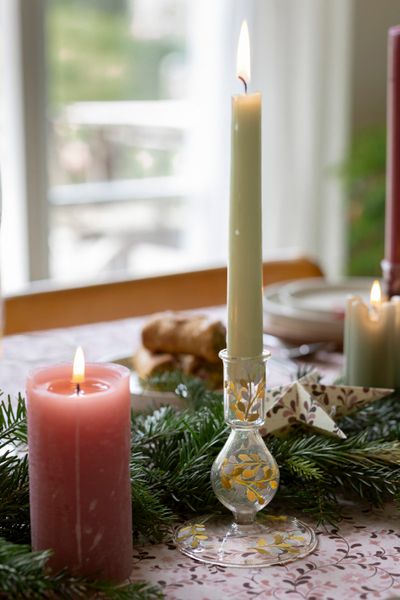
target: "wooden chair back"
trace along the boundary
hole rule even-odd
[[[11,334],[98,322],[145,315],[164,310],[180,310],[221,305],[226,303],[226,268],[216,268],[162,276],[119,281],[87,286],[61,289],[42,284],[37,285],[35,290],[28,293],[11,296],[5,299],[5,334]],[[320,277],[324,274],[316,263],[306,258],[301,257],[290,260],[275,260],[265,262],[263,266],[264,285],[286,280],[310,277]]]

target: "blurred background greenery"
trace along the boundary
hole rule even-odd
[[[49,69],[49,101],[53,108],[62,105],[78,101],[135,100],[160,99],[167,98],[169,94],[160,75],[162,64],[166,57],[173,56],[175,60],[184,59],[185,41],[178,30],[162,37],[149,39],[131,35],[129,13],[133,11],[134,0],[48,0],[47,20]]]
[[[345,184],[347,203],[348,242],[348,252],[347,275],[381,276],[380,263],[384,256],[385,187],[386,141],[386,132],[383,127],[358,134],[355,138],[349,153],[348,159],[341,168],[341,174]]]

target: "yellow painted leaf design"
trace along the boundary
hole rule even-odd
[[[236,418],[242,421],[245,420],[245,413],[241,411],[238,410],[234,410]]]
[[[247,489],[246,493],[247,497],[250,502],[255,502],[257,500],[257,496],[256,493],[249,489]]]
[[[251,459],[249,455],[247,454],[239,454],[238,457],[240,460],[248,462],[249,461],[251,461]]]
[[[301,541],[304,542],[305,540],[304,536],[295,536],[293,535],[289,537],[291,538],[289,539]]]
[[[265,481],[261,480],[254,482],[254,485],[259,489],[265,489],[267,484],[266,483]]]
[[[254,414],[249,415],[247,418],[248,421],[252,422],[256,421],[259,417],[259,414],[258,413],[254,413]]]
[[[232,486],[231,485],[230,479],[228,477],[222,476],[221,479],[221,485],[226,489],[231,489]]]
[[[274,543],[277,544],[277,545],[282,543],[284,538],[283,537],[283,536],[278,534],[274,536]]]
[[[275,480],[273,480],[269,482],[271,488],[273,489],[277,489],[278,485],[277,481]]]
[[[255,548],[258,553],[265,555],[271,555],[271,553],[263,548]]]
[[[191,532],[189,533],[183,534],[181,535],[180,533],[177,539],[180,541],[183,541],[192,537],[192,533]]]
[[[253,469],[244,469],[242,473],[242,477],[246,479],[252,478],[254,477],[257,470],[257,468]]]
[[[195,538],[194,538],[191,543],[191,546],[193,549],[198,548],[199,545],[199,541]]]
[[[241,401],[237,403],[237,406],[240,411],[244,413],[246,409],[246,406],[244,402]]]
[[[266,540],[264,538],[260,538],[257,542],[257,544],[256,542],[257,547],[262,547],[266,545]]]
[[[180,532],[185,532],[190,530],[191,528],[191,526],[186,526],[182,528],[181,527]]]
[[[264,497],[259,494],[256,494],[257,500],[258,503],[260,504],[264,504],[265,502],[265,501]]]
[[[205,525],[201,523],[199,524],[195,523],[197,524],[194,524],[194,526],[195,528],[205,530]]]
[[[265,478],[269,478],[271,475],[271,469],[268,467],[263,467],[264,476]]]
[[[196,539],[201,540],[207,540],[208,538],[208,536],[203,534],[196,534]]]
[[[233,468],[232,473],[233,476],[241,475],[245,468],[244,466],[238,465]]]

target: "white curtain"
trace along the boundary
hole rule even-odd
[[[264,92],[263,172],[264,176],[264,237],[266,254],[283,247],[295,247],[312,257],[318,258],[327,274],[333,276],[340,274],[345,256],[345,224],[341,184],[336,171],[347,149],[350,89],[350,31],[352,3],[346,0],[268,0],[254,3],[256,44],[254,65],[255,81]]]
[[[236,46],[241,22],[245,17],[249,22],[252,50],[252,81],[249,89],[263,92],[263,215],[264,253],[265,259],[290,248],[319,260],[327,275],[334,276],[341,273],[345,257],[345,225],[341,185],[336,169],[343,159],[347,146],[350,85],[350,46],[352,2],[345,0],[235,0],[204,0],[195,3],[196,35],[194,39],[195,77],[193,97],[196,107],[196,129],[191,141],[195,170],[191,179],[196,187],[192,197],[195,218],[190,233],[193,252],[202,247],[205,256],[225,257],[229,182],[230,124],[230,94],[242,92],[235,77]]]

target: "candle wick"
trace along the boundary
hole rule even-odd
[[[245,92],[247,95],[248,88],[246,80],[241,76],[239,74],[238,79],[242,81],[244,85]]]
[[[80,388],[80,384],[78,382],[76,385],[76,394],[79,395],[81,390]]]

